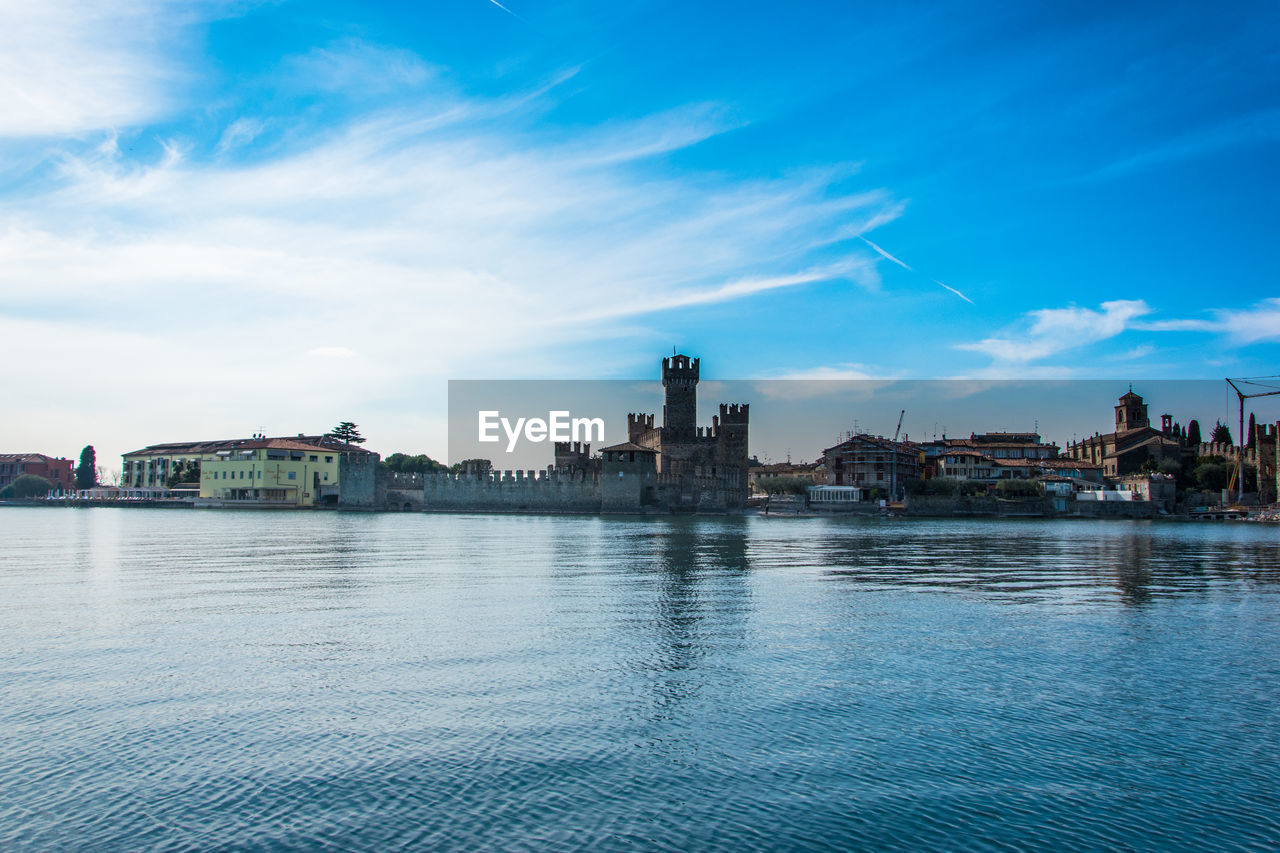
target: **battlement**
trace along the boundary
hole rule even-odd
[[[587,442],[573,441],[575,442],[554,442],[554,450],[557,455],[562,454],[589,455],[591,445]]]
[[[719,422],[723,424],[734,423],[747,423],[749,415],[749,404],[741,403],[743,404],[719,404]]]
[[[662,359],[662,382],[664,387],[671,384],[696,385],[699,380],[700,366],[700,359],[681,355],[676,355]]]
[[[645,430],[654,428],[655,415],[651,414],[630,413],[627,417],[628,429],[628,433],[630,434],[638,430]]]

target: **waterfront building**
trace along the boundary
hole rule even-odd
[[[1173,512],[1176,504],[1177,492],[1176,478],[1170,475],[1157,473],[1129,474],[1120,478],[1117,486],[1119,490],[1132,492],[1137,500],[1145,500],[1157,505],[1163,512]]]
[[[699,359],[678,354],[662,360],[662,381],[665,391],[662,426],[656,426],[654,414],[628,414],[628,440],[592,455],[589,443],[556,442],[553,463],[542,470],[497,470],[488,460],[466,465],[458,472],[434,472],[424,475],[414,494],[402,484],[391,483],[388,473],[359,459],[344,460],[341,477],[345,480],[338,506],[351,510],[421,508],[430,511],[607,513],[630,512],[737,512],[746,506],[748,483],[748,404],[721,404],[709,427],[697,426],[697,389],[700,367]]]
[[[634,413],[628,415],[628,442],[652,450],[656,455],[657,471],[666,478],[685,478],[689,490],[698,489],[695,480],[707,478],[723,482],[723,488],[733,493],[731,501],[737,507],[745,506],[749,488],[748,449],[749,404],[722,404],[710,427],[698,427],[697,422],[697,388],[700,378],[700,359],[678,354],[662,360],[661,379],[664,390],[663,423],[656,427],[654,414]]]
[[[748,468],[748,484],[754,492],[758,481],[763,478],[788,478],[807,481],[811,483],[825,483],[826,477],[821,462],[799,463],[782,462],[778,463],[762,464],[753,459]]]
[[[962,447],[948,449],[935,459],[937,476],[961,480],[984,481],[988,482],[996,480],[1000,473],[994,461],[978,451]]]
[[[1038,433],[987,432],[989,433],[973,433],[967,438],[957,438],[951,439],[944,437],[943,442],[947,449],[966,449],[975,450],[992,460],[1035,460],[1056,458],[1061,450],[1056,444],[1044,442]]]
[[[201,504],[211,506],[275,506],[308,507],[323,503],[337,504],[340,490],[340,467],[343,456],[355,456],[376,464],[379,455],[355,446],[331,439],[308,440],[304,438],[257,438],[203,455],[200,461],[199,483]]]
[[[1162,427],[1157,430],[1150,425],[1147,403],[1131,389],[1119,398],[1115,408],[1115,431],[1105,434],[1096,434],[1068,445],[1065,455],[1073,459],[1100,465],[1105,477],[1118,477],[1137,472],[1149,461],[1154,465],[1168,458],[1182,463],[1184,454],[1182,443],[1176,432],[1170,414],[1161,415]]]
[[[249,438],[156,444],[123,455],[122,485],[128,488],[166,489],[171,487],[197,492],[204,505],[268,506],[312,506],[320,503],[337,501],[339,481],[339,460],[343,454],[377,457],[373,452],[326,437],[300,434],[294,437],[269,437],[258,435]]]
[[[918,445],[859,432],[837,445],[823,450],[823,461],[827,474],[826,481],[828,485],[860,486],[866,489],[876,488],[891,489],[908,479],[920,477],[923,469],[922,453]]]
[[[53,484],[55,492],[65,492],[71,490],[74,484],[73,464],[71,460],[63,457],[53,457],[40,453],[0,453],[0,488],[7,486],[19,477],[25,475],[32,475],[41,477]]]

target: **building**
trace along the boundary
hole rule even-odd
[[[209,506],[254,506],[311,507],[327,501],[336,505],[340,492],[340,467],[343,456],[357,456],[377,463],[378,455],[357,446],[330,439],[313,440],[274,438],[257,438],[204,455],[199,462],[200,503]]]
[[[1184,452],[1181,441],[1177,436],[1170,414],[1162,415],[1161,430],[1151,427],[1148,415],[1148,404],[1130,388],[1119,400],[1115,408],[1115,431],[1105,434],[1098,434],[1068,445],[1065,455],[1069,458],[1101,465],[1104,476],[1115,478],[1140,471],[1149,462],[1156,465],[1169,458],[1182,463]]]
[[[935,459],[937,476],[961,480],[992,482],[999,478],[1001,472],[994,461],[978,451],[963,447],[949,448]]]
[[[806,481],[810,483],[818,484],[826,482],[826,476],[820,462],[802,463],[789,463],[791,462],[761,464],[753,460],[749,463],[748,472],[748,484],[754,492],[759,480],[771,478],[783,478]]]
[[[66,492],[72,490],[74,486],[73,464],[71,460],[61,457],[53,457],[39,453],[15,453],[11,454],[0,454],[0,488],[6,487],[19,477],[25,475],[32,475],[41,477],[53,484],[55,492]]]
[[[540,471],[495,470],[488,461],[463,467],[463,471],[426,473],[420,493],[422,509],[445,512],[525,512],[570,513],[677,512],[730,513],[744,509],[748,497],[748,404],[722,404],[710,427],[698,427],[696,394],[700,368],[699,359],[679,354],[662,360],[662,381],[665,391],[662,426],[655,426],[654,414],[628,414],[628,441],[602,449],[595,457],[589,444],[562,442],[555,443],[553,464]],[[357,459],[344,464],[343,476],[352,486],[343,488],[339,506],[351,510],[381,509],[395,504],[385,496],[390,490],[386,473]],[[404,500],[397,508],[411,508],[410,502]]]
[[[859,432],[834,447],[823,450],[823,459],[827,475],[827,485],[844,486],[857,486],[867,489],[878,488],[896,492],[904,480],[921,477],[923,465],[923,455],[918,445],[892,440]]]
[[[377,458],[377,454],[331,438],[299,434],[294,437],[269,437],[257,435],[250,438],[158,444],[125,454],[123,460],[122,485],[127,488],[188,488],[198,492],[202,505],[269,506],[307,507],[337,501],[339,482],[339,460],[345,454]]]
[[[722,404],[710,427],[698,427],[697,422],[697,387],[700,377],[700,359],[678,354],[662,359],[661,378],[664,389],[663,423],[659,428],[654,426],[654,414],[628,414],[628,442],[655,452],[658,472],[669,482],[674,478],[685,478],[689,489],[695,489],[695,480],[708,478],[722,482],[725,488],[738,493],[733,502],[738,507],[745,506],[749,488],[748,451],[749,404]]]
[[[1132,492],[1136,500],[1148,501],[1157,505],[1161,512],[1170,513],[1174,511],[1176,503],[1177,487],[1175,478],[1171,475],[1156,473],[1132,474],[1121,477],[1117,489]]]
[[[1044,443],[1038,433],[989,432],[991,433],[971,434],[969,438],[943,439],[947,448],[961,448],[975,450],[992,460],[1028,460],[1049,459],[1057,457],[1061,451],[1056,444]]]

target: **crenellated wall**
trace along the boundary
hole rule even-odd
[[[494,471],[490,475],[473,477],[446,473],[433,474],[426,477],[423,493],[423,508],[428,511],[487,512],[531,512],[596,513],[601,509],[601,486],[599,473],[583,472],[564,474],[545,471]]]

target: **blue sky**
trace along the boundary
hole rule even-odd
[[[649,378],[672,345],[701,356],[706,374],[728,378],[1216,378],[1280,373],[1280,306],[1274,263],[1280,162],[1280,9],[1273,4],[544,3],[450,0],[431,3],[11,3],[0,42],[0,332],[9,352],[0,369],[10,402],[4,449],[72,454],[89,441],[113,464],[121,451],[157,441],[322,430],[343,419],[360,422],[375,449],[443,452],[447,378]]]

